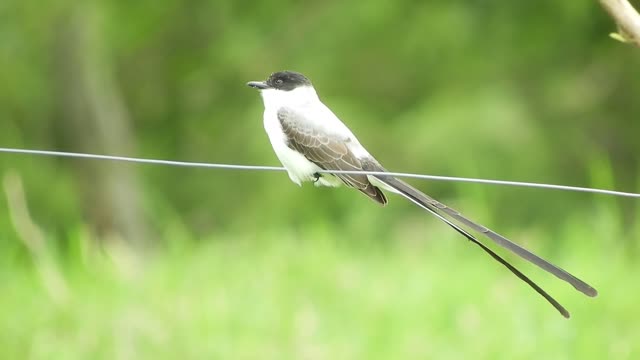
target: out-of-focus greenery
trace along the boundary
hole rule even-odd
[[[427,192],[579,275],[600,290],[599,298],[587,299],[534,268],[524,268],[566,305],[575,317],[567,322],[524,285],[446,227],[395,196],[387,208],[381,208],[354,191],[294,186],[284,173],[244,172],[168,167],[119,165],[132,171],[139,188],[141,218],[147,223],[153,249],[142,253],[101,238],[87,206],[101,188],[77,172],[87,161],[0,154],[0,177],[14,170],[22,179],[30,217],[44,235],[45,244],[31,244],[12,219],[20,211],[2,199],[0,209],[0,358],[9,358],[274,358],[318,359],[389,358],[639,358],[640,292],[638,288],[639,201],[592,195],[441,182],[414,183]],[[324,102],[358,134],[360,140],[389,170],[568,184],[640,191],[640,52],[606,36],[616,28],[595,1],[556,1],[516,2],[478,1],[256,2],[234,1],[27,1],[7,0],[0,2],[0,142],[3,147],[68,150],[193,161],[277,165],[262,126],[262,105],[258,94],[244,83],[265,78],[273,71],[291,69],[309,75]],[[130,138],[126,147],[104,145],[78,115],[124,119]],[[98,103],[79,110],[74,102],[88,91]],[[84,89],[73,85],[89,78]]]

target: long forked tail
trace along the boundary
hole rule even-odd
[[[455,210],[430,197],[406,183],[392,176],[376,175],[376,178],[392,191],[398,193],[438,218],[481,248],[517,276],[524,281],[556,308],[562,315],[568,318],[570,314],[557,301],[521,272],[478,240],[461,226],[465,226],[484,235],[499,245],[572,285],[579,291],[591,297],[597,296],[597,291],[591,286],[562,269],[554,265],[489,229],[468,219]]]

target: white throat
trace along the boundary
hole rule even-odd
[[[319,101],[318,95],[312,86],[301,86],[289,91],[273,89],[269,89],[261,90],[261,94],[264,103],[265,109],[278,109],[282,107],[297,107],[312,104]]]

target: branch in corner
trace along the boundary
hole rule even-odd
[[[611,34],[612,37],[623,42],[630,43],[640,47],[640,15],[632,5],[626,0],[600,0],[600,2],[607,12],[609,13],[616,23],[618,27],[618,33]]]

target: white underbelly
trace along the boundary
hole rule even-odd
[[[287,170],[290,178],[293,182],[299,185],[304,181],[310,181],[315,179],[314,174],[321,169],[298,152],[288,147],[286,137],[282,129],[276,113],[274,112],[265,111],[264,116],[264,126],[275,153],[282,164]]]

